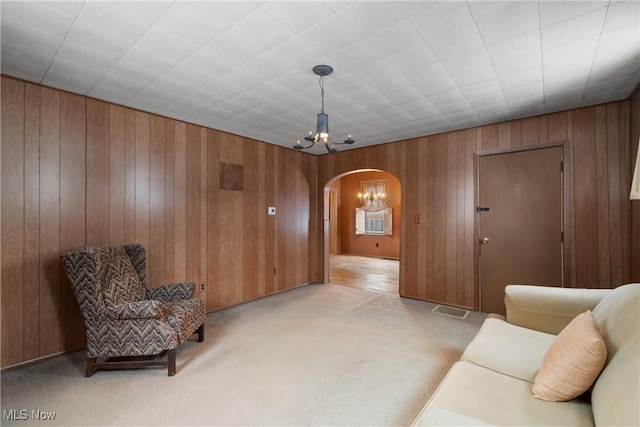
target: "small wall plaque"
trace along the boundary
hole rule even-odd
[[[228,190],[243,191],[243,165],[224,163],[220,162],[220,179],[219,188],[221,189]]]

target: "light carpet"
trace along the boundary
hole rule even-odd
[[[205,343],[191,341],[178,348],[176,377],[167,377],[165,368],[121,371],[99,371],[90,378],[84,378],[84,352],[73,353],[1,375],[2,425],[62,425],[67,426],[138,425],[142,426],[225,425],[407,425],[412,422],[446,373],[476,333],[485,316],[474,311],[464,320],[431,313],[433,304],[370,291],[334,285],[312,284],[208,315]],[[55,420],[41,421],[32,419],[33,411],[55,412]],[[11,409],[28,415],[26,420],[8,420]]]

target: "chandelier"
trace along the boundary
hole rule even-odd
[[[349,145],[355,142],[350,135],[342,142],[334,142],[331,138],[329,134],[328,116],[324,111],[324,77],[332,73],[334,69],[330,66],[326,65],[316,65],[313,69],[314,73],[319,76],[319,84],[321,92],[321,112],[317,116],[317,122],[315,136],[313,131],[309,131],[309,135],[304,138],[304,140],[310,143],[306,146],[301,145],[300,140],[292,148],[299,150],[310,148],[321,142],[322,142],[329,153],[333,153],[338,152],[334,145],[341,145],[345,144]]]
[[[360,209],[371,212],[376,212],[388,208],[386,190],[386,183],[380,182],[368,182],[363,185],[363,191],[357,194],[358,200],[360,201],[361,205]]]

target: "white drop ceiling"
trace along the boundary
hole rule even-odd
[[[325,78],[325,107],[333,139],[340,142],[350,133],[356,141],[355,148],[628,98],[640,81],[640,3],[636,1],[211,1],[154,2],[150,1],[1,1],[1,70],[3,74],[290,148],[313,128],[321,105],[318,78],[310,69],[317,64],[330,64],[335,72]],[[308,151],[314,154],[327,153],[321,146]]]

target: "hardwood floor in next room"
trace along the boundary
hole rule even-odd
[[[330,255],[330,282],[335,284],[390,294],[395,295],[399,295],[399,260],[351,255]]]

